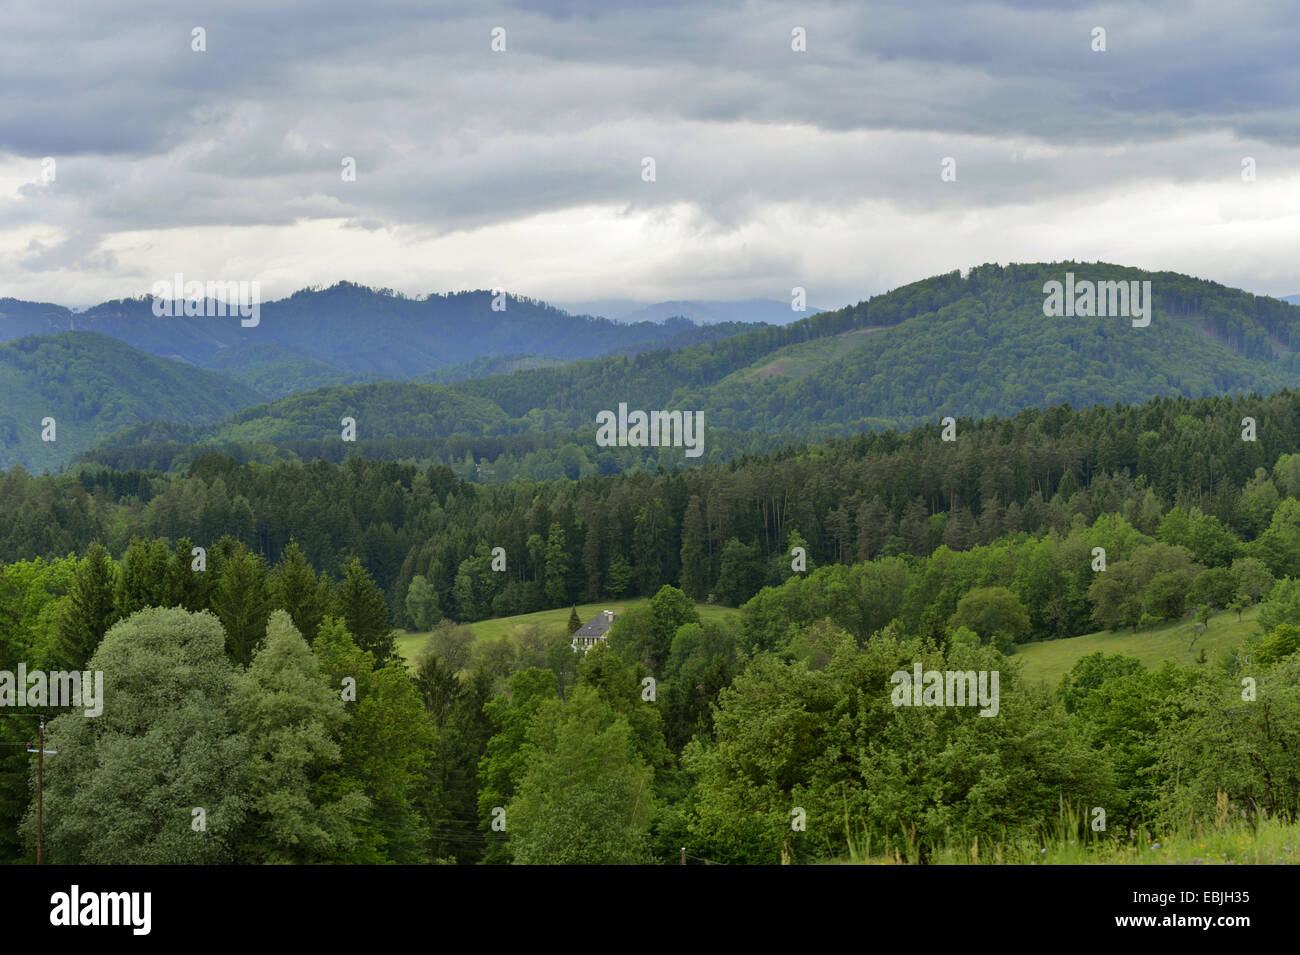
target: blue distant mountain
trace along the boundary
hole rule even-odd
[[[793,311],[789,301],[758,299],[729,301],[689,300],[667,301],[649,304],[627,300],[611,299],[569,303],[563,305],[570,311],[607,317],[620,322],[631,323],[646,321],[661,322],[674,317],[683,317],[702,325],[737,322],[783,325],[826,310],[811,306],[801,312]]]
[[[259,321],[245,328],[239,316],[155,317],[150,297],[110,301],[79,311],[61,306],[0,298],[0,341],[72,331],[91,331],[114,338],[142,351],[217,371],[272,398],[311,388],[378,381],[449,380],[497,369],[481,366],[484,358],[532,359],[534,365],[582,359],[712,343],[753,326],[726,322],[702,325],[688,319],[620,321],[570,313],[535,299],[508,295],[502,303],[486,290],[413,298],[342,281],[330,288],[303,290],[281,300],[261,304]]]

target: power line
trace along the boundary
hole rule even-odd
[[[685,859],[691,859],[710,865],[727,865],[728,863],[713,860],[688,853],[683,849],[682,852],[682,857]]]

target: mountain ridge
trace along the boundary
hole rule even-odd
[[[554,477],[624,465],[594,443],[595,413],[626,402],[630,408],[704,409],[710,434],[753,435],[767,439],[733,442],[728,453],[746,453],[777,440],[814,440],[861,431],[909,427],[948,416],[968,419],[1014,414],[1028,407],[1136,403],[1160,396],[1263,392],[1300,386],[1300,313],[1285,303],[1176,273],[1156,273],[1104,263],[1063,262],[980,266],[923,279],[844,309],[816,314],[785,327],[767,326],[704,345],[577,362],[460,381],[450,391],[482,402],[454,437],[551,435],[550,444],[562,444],[568,461]],[[1055,318],[1044,315],[1044,284],[1072,272],[1082,280],[1151,281],[1155,303],[1151,326],[1136,329],[1126,317]],[[346,392],[357,419],[383,417],[383,426],[368,433],[412,437],[403,454],[419,454],[419,435],[448,436],[445,425],[420,418],[414,391],[392,405],[393,394]],[[262,414],[299,416],[290,429],[299,438],[314,434],[316,445],[298,450],[320,454],[338,429],[339,395],[327,389]],[[248,440],[274,439],[282,425],[253,416],[204,426],[203,440],[233,446]],[[661,448],[656,456],[660,464],[689,463]],[[441,407],[449,400],[442,392],[429,391],[431,405]]]
[[[574,315],[537,300],[479,290],[413,298],[345,281],[323,289],[304,289],[284,298],[260,304],[257,324],[245,328],[238,316],[190,317],[155,317],[151,297],[112,300],[78,311],[51,304],[0,298],[0,341],[83,329],[107,335],[147,353],[179,360],[222,373],[272,398],[316,387],[414,379],[481,359],[507,355],[567,361],[713,341],[741,330],[738,322],[702,326],[684,319],[626,324],[592,316]]]
[[[97,436],[107,448],[125,449],[160,440],[249,448],[242,455],[256,459],[268,448],[289,448],[308,457],[384,451],[388,455],[440,457],[449,447],[476,458],[548,452],[555,460],[536,473],[570,475],[626,467],[634,458],[594,446],[595,415],[625,402],[630,408],[704,410],[713,441],[704,460],[718,460],[717,449],[727,434],[727,454],[761,450],[775,441],[815,440],[861,431],[908,427],[946,417],[973,419],[1051,406],[1138,403],[1157,396],[1266,392],[1300,385],[1300,312],[1285,302],[1184,275],[1108,264],[1069,262],[979,266],[922,279],[846,308],[813,315],[785,326],[765,325],[699,345],[655,348],[558,364],[517,355],[509,361],[475,359],[455,373],[510,372],[439,383],[436,369],[407,384],[343,381],[281,393],[265,386],[227,395],[226,414],[213,420],[211,407],[177,414],[153,401],[138,402],[133,413],[103,424]],[[1058,318],[1044,315],[1044,285],[1073,273],[1079,281],[1151,282],[1155,309],[1150,327],[1137,328],[1125,317]],[[309,361],[267,337],[255,343],[226,347],[212,363],[229,358],[258,384],[277,383],[276,373]],[[339,451],[340,418],[356,417],[360,439]],[[285,313],[284,324],[313,322],[310,308]],[[656,449],[658,463],[674,466],[671,449]],[[301,378],[319,378],[333,366],[323,364]],[[334,293],[346,299],[362,293],[344,287]],[[403,309],[397,297],[385,297],[381,303]]]

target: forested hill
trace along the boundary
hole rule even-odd
[[[588,316],[575,316],[533,299],[506,295],[503,310],[494,311],[491,292],[472,291],[415,299],[342,281],[326,290],[302,290],[285,299],[262,304],[257,325],[243,328],[240,317],[155,317],[151,297],[106,302],[79,313],[55,305],[0,298],[0,342],[29,335],[88,329],[112,337],[150,354],[176,358],[223,373],[273,398],[322,386],[415,378],[451,366],[490,356],[523,355],[569,360],[712,342],[753,326],[736,322],[705,326],[683,319],[625,324]]]
[[[962,552],[1026,530],[1035,540],[1056,532],[1040,554],[1017,545],[1026,568],[986,551],[974,578],[955,573],[948,557],[937,558],[903,615],[916,627],[936,604],[944,621],[969,586],[1013,585],[1034,613],[1038,635],[1069,636],[1088,631],[1089,550],[1101,539],[1117,561],[1136,543],[1121,524],[1155,536],[1172,508],[1181,512],[1182,524],[1164,527],[1163,542],[1183,546],[1205,567],[1227,567],[1239,556],[1257,557],[1277,576],[1300,577],[1300,503],[1300,435],[1300,392],[1284,391],[1265,397],[1178,398],[1076,411],[1061,407],[960,424],[956,442],[944,442],[937,426],[866,434],[793,451],[673,472],[595,475],[579,480],[481,486],[460,480],[447,468],[364,460],[262,467],[207,454],[174,475],[84,467],[65,474],[32,477],[13,471],[0,477],[0,561],[80,552],[97,539],[119,555],[135,536],[190,540],[213,549],[226,533],[274,563],[295,538],[312,565],[335,575],[356,554],[384,591],[400,624],[412,575],[424,575],[436,591],[437,606],[463,620],[569,606],[571,602],[653,593],[666,583],[679,584],[691,597],[741,604],[761,587],[790,577],[790,547],[806,545],[809,567],[931,555],[941,545]],[[860,602],[901,599],[907,584],[885,587],[840,583],[829,597],[847,627],[884,626],[900,609],[859,610]],[[488,552],[499,545],[510,555],[510,574],[492,572]],[[1242,418],[1256,419],[1256,440],[1242,440]],[[810,622],[821,616],[811,603],[793,615]],[[1114,567],[1108,577],[1133,584]]]
[[[440,461],[510,457],[499,469],[503,480],[509,476],[570,477],[655,464],[655,455],[632,449],[595,449],[591,432],[595,410],[611,406],[593,404],[615,394],[629,373],[665,396],[696,379],[717,380],[791,343],[827,339],[854,315],[825,312],[786,328],[766,326],[740,334],[723,323],[693,333],[733,334],[707,347],[662,348],[640,357],[626,355],[554,369],[555,375],[518,371],[529,380],[519,396],[511,392],[512,374],[493,376],[483,395],[470,388],[453,393],[467,404],[458,409],[444,389],[435,386],[343,385],[309,390],[243,411],[224,422],[209,425],[174,414],[101,436],[106,440],[92,459],[113,466],[169,469],[211,449],[243,460],[293,458],[341,460],[346,455]],[[872,321],[896,323],[934,308],[953,294],[951,286],[961,281],[955,274],[916,283],[870,302]],[[768,450],[812,437],[812,432],[725,436],[712,421],[705,459],[717,461],[739,452]],[[276,370],[274,344],[230,347],[208,360],[223,369],[256,349],[266,361],[254,379],[264,394],[275,398],[267,372]],[[451,377],[502,367],[527,368],[543,363],[517,354],[508,359],[475,359],[444,369]],[[350,416],[358,421],[355,445],[340,442],[340,418]],[[533,409],[540,393],[549,393],[565,414]],[[423,380],[449,381],[437,371],[418,376]],[[667,328],[687,327],[687,323],[669,321]],[[197,342],[190,354],[197,357],[202,350]],[[825,314],[836,316],[826,325]]]
[[[1067,402],[1076,407],[1146,400],[1156,396],[1268,391],[1300,383],[1300,308],[1174,272],[1149,272],[1110,264],[1064,263],[974,267],[964,279],[957,271],[914,283],[847,308],[820,314],[782,328],[750,332],[715,344],[463,382],[456,389],[497,401],[512,417],[547,408],[571,428],[589,425],[596,411],[626,400],[631,408],[674,407],[704,409],[711,425],[740,430],[794,431],[829,426],[847,430],[920,423],[944,415],[988,416]],[[1069,271],[1079,280],[1150,281],[1156,314],[1148,327],[1136,328],[1123,317],[1050,318],[1043,315],[1044,283],[1064,280]]]
[[[940,417],[981,418],[1067,403],[1076,408],[1142,402],[1155,397],[1269,392],[1300,385],[1300,308],[1177,273],[1152,273],[1111,264],[985,265],[916,282],[848,308],[816,315],[781,328],[768,326],[702,345],[542,367],[517,351],[506,366],[528,370],[457,382],[449,389],[431,385],[344,386],[305,391],[216,423],[164,407],[157,417],[174,425],[145,424],[113,437],[110,453],[96,452],[98,461],[111,466],[173,467],[212,449],[249,461],[291,456],[338,460],[353,454],[439,463],[490,462],[497,479],[576,477],[646,466],[698,463],[861,431],[936,422]],[[630,409],[703,410],[707,432],[703,458],[687,462],[678,449],[597,448],[594,416],[625,401]],[[1134,327],[1129,317],[1050,317],[1043,315],[1044,283],[1065,280],[1067,272],[1080,281],[1150,281],[1155,313],[1148,327]],[[362,361],[369,332],[353,324],[319,347],[342,350],[349,343]],[[357,443],[339,441],[343,416],[357,418]],[[514,312],[492,313],[485,299],[483,325],[519,320]],[[503,366],[491,360],[457,365],[464,375]],[[390,344],[391,361],[406,361],[417,348]],[[267,354],[258,378],[276,378],[275,354]],[[224,363],[239,349],[230,347],[210,361]],[[339,293],[372,295],[352,286]],[[485,330],[494,347],[506,344]]]
[[[0,461],[5,468],[17,463],[38,471],[59,466],[95,444],[114,430],[161,418],[197,423],[212,422],[262,399],[260,395],[245,386],[213,373],[147,354],[103,335],[81,331],[52,335],[31,336],[0,345]],[[53,431],[41,423],[52,417]]]

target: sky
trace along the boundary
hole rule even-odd
[[[987,262],[1098,261],[1183,272],[1263,294],[1300,293],[1300,21],[1294,3],[851,2],[807,3],[570,0],[460,3],[408,2],[24,3],[0,0],[0,296],[76,305],[148,293],[158,280],[259,281],[263,301],[344,279],[412,295],[489,287],[551,301],[789,299],[796,286],[821,308],[851,303],[914,280]]]

